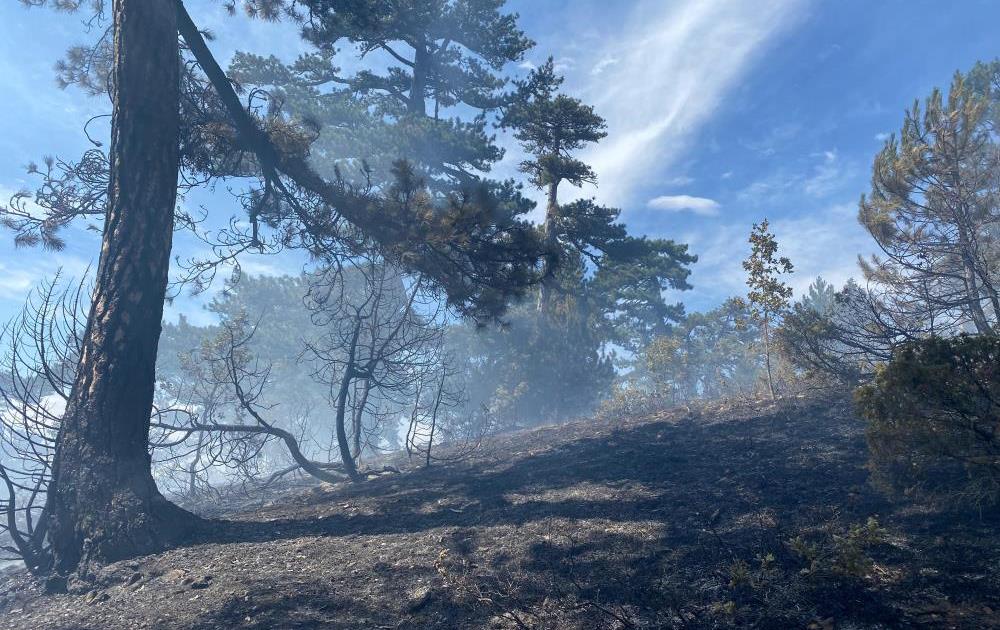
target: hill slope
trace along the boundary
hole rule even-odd
[[[0,587],[0,626],[14,628],[645,628],[753,626],[783,628],[935,627],[1000,628],[1000,522],[971,515],[944,514],[886,502],[866,484],[863,426],[854,418],[846,396],[668,411],[622,423],[582,422],[496,437],[471,459],[380,478],[361,485],[317,486],[258,509],[234,515],[189,546],[100,569],[92,585],[69,595],[43,596],[32,579],[17,574]]]

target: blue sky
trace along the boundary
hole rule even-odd
[[[868,184],[870,161],[887,134],[899,129],[904,109],[936,86],[946,87],[954,72],[1000,55],[996,26],[1000,21],[1000,3],[978,0],[616,0],[510,0],[510,7],[522,14],[522,26],[538,44],[524,65],[538,64],[551,54],[567,78],[566,90],[593,104],[608,121],[610,138],[585,154],[600,176],[599,188],[568,192],[619,206],[632,231],[687,242],[701,258],[691,278],[695,287],[681,298],[693,309],[708,308],[744,290],[741,266],[751,223],[769,217],[784,251],[798,267],[792,283],[799,291],[819,273],[838,284],[855,274],[857,254],[870,252],[872,246],[855,221],[856,203]],[[22,166],[51,153],[71,158],[89,146],[81,130],[87,118],[108,111],[105,101],[56,87],[51,66],[66,48],[89,37],[77,17],[26,9],[9,0],[0,5],[5,34],[0,40],[0,77],[8,90],[0,105],[0,196],[31,184]],[[67,250],[58,254],[15,249],[9,236],[0,234],[0,318],[6,318],[20,305],[33,284],[62,266],[75,275],[97,260],[98,245],[93,235],[79,229]],[[292,28],[227,17],[217,1],[189,0],[195,19],[219,37],[213,46],[223,60],[237,48],[291,57],[305,49]],[[295,271],[295,259],[247,259],[250,272]],[[180,298],[169,311],[199,314],[201,299]],[[513,173],[519,152],[508,141],[509,151],[497,174]],[[190,254],[191,241],[180,239],[177,254]]]

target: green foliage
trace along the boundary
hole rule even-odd
[[[465,324],[453,326],[446,336],[449,351],[455,358],[460,378],[469,397],[469,412],[480,415],[479,423],[492,423],[497,429],[533,425],[589,415],[609,392],[615,375],[612,359],[604,354],[602,346],[604,341],[580,298],[570,295],[558,294],[544,315],[531,302],[511,308],[503,327],[478,328]]]
[[[870,379],[877,364],[889,360],[896,337],[888,321],[882,315],[872,295],[852,280],[847,283],[842,290],[834,292],[833,287],[818,279],[809,288],[809,292],[784,315],[780,326],[775,332],[777,347],[783,357],[810,378],[852,385]]]
[[[861,412],[869,422],[868,440],[871,451],[871,466],[877,482],[890,492],[911,494],[935,503],[950,505],[996,506],[1000,501],[1000,340],[990,336],[963,336],[948,339],[932,338],[911,343],[902,347],[888,364],[878,370],[872,383],[858,389],[856,399]]]
[[[504,0],[410,0],[388,3],[375,0],[309,0],[299,3],[307,19],[302,36],[318,49],[285,66],[277,58],[240,53],[233,60],[232,75],[242,83],[268,88],[273,103],[321,130],[316,153],[328,157],[319,169],[331,173],[335,167],[346,175],[359,174],[364,161],[378,183],[391,182],[391,164],[404,158],[414,162],[433,188],[439,191],[471,183],[475,176],[487,172],[504,154],[487,130],[489,115],[510,99],[505,65],[520,61],[533,44],[518,27],[516,14],[503,12]],[[346,65],[363,68],[355,71],[344,71]]]
[[[760,334],[760,329],[752,320],[749,305],[741,298],[731,298],[719,307],[705,313],[696,313],[689,315],[668,333],[654,338],[641,355],[640,373],[652,391],[665,402],[674,403],[700,398],[711,399],[753,392],[761,373],[760,359],[754,349]]]
[[[900,134],[889,139],[873,162],[871,192],[860,199],[858,218],[883,253],[860,262],[866,280],[877,289],[882,307],[894,321],[894,326],[911,336],[954,334],[972,327],[980,334],[990,334],[996,328],[1000,302],[996,279],[998,266],[996,234],[1000,223],[996,200],[1000,194],[1000,181],[996,176],[1000,163],[994,124],[995,92],[987,78],[991,72],[995,81],[1000,67],[979,65],[975,68],[970,81],[957,72],[946,95],[936,88],[922,105],[918,100],[906,113]]]
[[[836,291],[835,287],[827,282],[820,275],[807,289],[807,293],[801,298],[800,303],[805,307],[821,315],[826,315],[832,312],[836,306]]]
[[[788,307],[793,290],[781,281],[780,276],[793,272],[793,265],[787,257],[777,257],[778,244],[773,233],[769,233],[769,221],[765,219],[759,224],[754,224],[749,239],[751,246],[751,254],[742,264],[748,275],[746,282],[749,289],[748,294],[752,316],[763,323],[768,322]]]
[[[814,577],[824,577],[830,575],[860,579],[869,575],[872,569],[873,562],[868,553],[871,548],[885,543],[887,534],[875,518],[871,517],[863,524],[854,524],[841,533],[827,532],[820,536],[809,539],[801,534],[787,541],[789,549],[807,564],[802,570],[803,574]]]
[[[530,184],[540,188],[566,181],[576,186],[597,180],[590,166],[573,156],[574,152],[607,136],[605,120],[594,112],[593,108],[577,99],[556,92],[563,79],[555,74],[554,61],[550,58],[522,88],[520,96],[506,111],[501,122],[502,127],[513,129],[515,137],[530,157],[520,163],[520,170],[529,175]]]
[[[548,200],[545,219],[539,231],[546,250],[543,282],[537,292],[537,308],[524,303],[511,312],[505,328],[478,332],[457,327],[450,336],[458,343],[455,352],[467,358],[464,376],[472,402],[495,422],[507,425],[525,425],[555,421],[588,414],[609,394],[615,374],[609,348],[613,343],[633,352],[683,315],[682,305],[666,303],[663,293],[669,289],[687,289],[688,265],[696,260],[684,246],[669,240],[632,237],[619,219],[620,210],[601,206],[589,199],[559,204],[558,187],[564,181],[578,186],[596,179],[592,169],[573,154],[605,136],[605,123],[587,104],[556,92],[561,82],[550,60],[521,85],[514,101],[506,108],[500,126],[511,130],[529,156],[520,166],[535,187],[546,189]]]

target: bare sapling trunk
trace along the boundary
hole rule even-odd
[[[346,406],[352,380],[358,376],[356,362],[357,351],[363,320],[358,316],[348,350],[348,356],[341,379],[336,401],[335,430],[340,454],[345,472],[352,481],[359,481],[361,477],[351,451],[350,443],[346,429]]]
[[[769,315],[765,313],[763,320],[763,324],[762,328],[767,380],[769,393],[772,400],[776,398],[773,381],[770,355],[769,338]]]
[[[371,379],[363,379],[360,394],[356,393],[356,397],[352,417],[353,459],[360,464],[363,447],[362,438],[364,413],[367,405],[371,390]]]

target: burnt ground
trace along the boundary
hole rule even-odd
[[[0,628],[689,628],[736,627],[791,628],[1000,627],[1000,517],[937,511],[907,503],[889,503],[867,483],[863,426],[852,413],[847,396],[828,396],[766,403],[726,404],[663,412],[627,421],[587,421],[499,436],[467,460],[383,476],[365,483],[292,488],[265,504],[232,514],[187,546],[102,568],[91,584],[76,584],[69,595],[44,595],[36,581],[20,572],[0,581]]]

